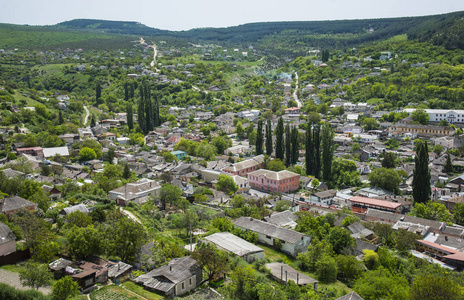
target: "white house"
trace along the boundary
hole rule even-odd
[[[211,243],[215,245],[220,249],[234,254],[244,259],[250,263],[258,259],[262,259],[264,256],[264,250],[253,244],[246,241],[239,237],[238,237],[231,233],[227,232],[219,232],[203,238],[206,243]]]
[[[248,230],[257,233],[259,242],[267,245],[274,246],[280,241],[282,245],[280,250],[294,257],[295,257],[300,253],[306,252],[311,241],[311,237],[289,229],[282,228],[274,224],[255,219],[248,217],[241,217],[234,222],[234,225],[242,230]]]
[[[137,203],[142,203],[146,202],[148,196],[152,194],[159,196],[161,189],[161,185],[155,181],[144,178],[136,182],[129,183],[123,186],[113,190],[109,192],[110,199],[116,200],[116,204],[124,206],[128,204],[128,202],[133,201]]]

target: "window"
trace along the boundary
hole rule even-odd
[[[272,239],[271,236],[266,235],[266,238],[271,239]]]
[[[193,285],[192,284],[192,278],[190,278],[189,281],[189,286]]]
[[[182,290],[186,289],[185,288],[185,284],[186,283],[182,282]]]

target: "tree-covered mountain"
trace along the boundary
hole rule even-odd
[[[417,39],[421,41],[430,41],[437,45],[443,45],[449,49],[458,48],[463,48],[464,24],[464,11],[445,14],[428,16],[378,19],[318,21],[272,22],[251,23],[223,28],[202,28],[185,31],[171,31],[152,28],[136,22],[112,21],[81,19],[73,20],[55,25],[61,28],[95,30],[118,34],[126,34],[148,36],[160,36],[173,37],[196,41],[224,43],[261,43],[267,45],[278,44],[284,41],[291,44],[303,43],[316,47],[326,47],[337,48],[349,46],[355,46],[367,42],[381,40],[401,34],[407,34],[410,39]]]

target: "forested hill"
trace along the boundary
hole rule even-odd
[[[428,16],[379,19],[320,21],[274,22],[252,23],[224,28],[209,28],[193,29],[186,31],[171,31],[152,28],[136,22],[110,21],[82,19],[72,20],[55,25],[61,28],[95,30],[118,34],[127,34],[145,36],[166,36],[186,39],[192,41],[203,41],[229,43],[253,43],[278,44],[284,42],[310,44],[314,46],[335,47],[355,46],[365,42],[381,40],[400,34],[407,34],[410,39],[417,39],[421,41],[429,41],[437,45],[442,45],[449,49],[459,48],[464,49],[464,11],[447,14]]]

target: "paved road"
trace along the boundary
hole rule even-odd
[[[6,270],[0,269],[0,282],[5,283],[18,289],[22,290],[26,290],[31,289],[30,287],[26,287],[24,286],[20,283],[19,274],[12,272]],[[46,295],[47,295],[51,292],[51,288],[39,288],[39,291]]]
[[[84,106],[84,108],[86,112],[86,114],[84,118],[84,124],[82,125],[86,126],[88,119],[89,115],[89,111],[87,107],[88,106]]]

